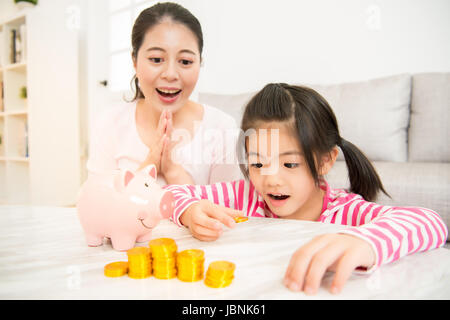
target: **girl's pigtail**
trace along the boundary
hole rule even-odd
[[[380,179],[374,167],[365,155],[352,143],[342,138],[341,137],[338,145],[343,152],[348,172],[350,184],[350,191],[360,195],[367,201],[375,201],[377,194],[380,190],[389,197],[391,196],[386,192]]]

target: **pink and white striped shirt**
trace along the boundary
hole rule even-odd
[[[342,189],[331,189],[326,181],[322,180],[320,186],[326,193],[323,203],[322,211],[318,221],[326,223],[346,225],[351,227],[338,233],[350,234],[365,240],[372,246],[376,255],[376,264],[370,271],[383,264],[395,261],[402,257],[412,253],[430,250],[442,246],[446,241],[448,234],[448,230],[445,224],[438,214],[430,209],[415,207],[402,207],[386,206],[366,201],[361,196]],[[238,180],[230,182],[223,182],[210,185],[169,185],[164,188],[172,192],[175,199],[175,209],[171,218],[177,225],[182,226],[179,220],[184,211],[192,204],[202,199],[206,199],[216,204],[243,211],[244,215],[251,217],[265,217],[278,218],[268,207],[262,197],[256,190],[251,182],[246,180]]]

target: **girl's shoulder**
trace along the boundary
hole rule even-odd
[[[353,201],[364,200],[362,196],[358,194],[353,193],[345,189],[341,188],[333,188],[324,180],[320,180],[320,186],[326,193],[324,199],[324,210],[341,207],[343,205],[347,205],[353,202]]]

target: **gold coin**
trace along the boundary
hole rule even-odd
[[[225,271],[223,272],[229,271],[233,272],[235,268],[235,264],[231,262],[225,261],[215,261],[211,263],[210,262],[209,268],[213,271]]]
[[[151,276],[152,268],[150,253],[150,249],[146,247],[136,247],[127,251],[128,259],[128,275],[130,278],[139,279],[146,278]]]
[[[204,251],[199,249],[190,249],[179,252],[177,256],[178,278],[179,280],[187,282],[192,282],[202,280],[204,271],[203,265],[204,261]]]
[[[127,253],[128,256],[143,255],[151,254],[150,253],[150,249],[146,247],[135,247],[133,248],[128,250]]]
[[[128,271],[128,262],[123,261],[119,261],[117,262],[113,262],[106,265],[105,264],[104,271],[104,275],[110,277],[119,277],[125,275]]]
[[[157,238],[159,239],[154,239],[149,242],[149,246],[150,248],[157,247],[155,248],[162,247],[176,247],[176,241],[170,238]]]
[[[187,249],[189,250],[185,250],[178,253],[177,258],[178,260],[183,259],[193,259],[197,260],[204,259],[204,251],[199,249]]]
[[[234,218],[235,222],[237,223],[244,222],[248,220],[248,217],[237,216],[235,217]]]
[[[176,243],[173,239],[169,238],[157,238],[159,239],[154,239],[149,242],[149,246],[151,251],[151,255],[153,259],[152,265],[153,267],[153,274],[156,278],[161,279],[170,279],[176,277],[177,271],[176,267],[177,247]]]
[[[235,264],[231,262],[225,261],[215,261],[209,264],[204,283],[208,286],[214,288],[222,288],[230,285],[234,277]]]
[[[206,285],[212,288],[223,288],[228,286],[231,284],[231,280],[233,279],[227,280],[213,281],[208,278],[205,278],[204,282],[205,284]]]

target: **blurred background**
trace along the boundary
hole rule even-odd
[[[19,6],[12,0],[0,0],[0,78],[3,93],[0,108],[0,203],[25,203],[69,206],[74,205],[79,187],[86,177],[86,161],[88,156],[90,124],[95,113],[130,95],[130,81],[133,75],[131,55],[131,31],[133,23],[139,12],[158,1],[122,0],[39,0],[37,5]],[[450,72],[450,1],[446,0],[234,0],[185,0],[176,2],[186,7],[198,18],[203,28],[204,40],[203,64],[198,84],[192,98],[196,100],[200,93],[235,94],[257,90],[269,82],[329,84],[364,80],[404,73]]]

